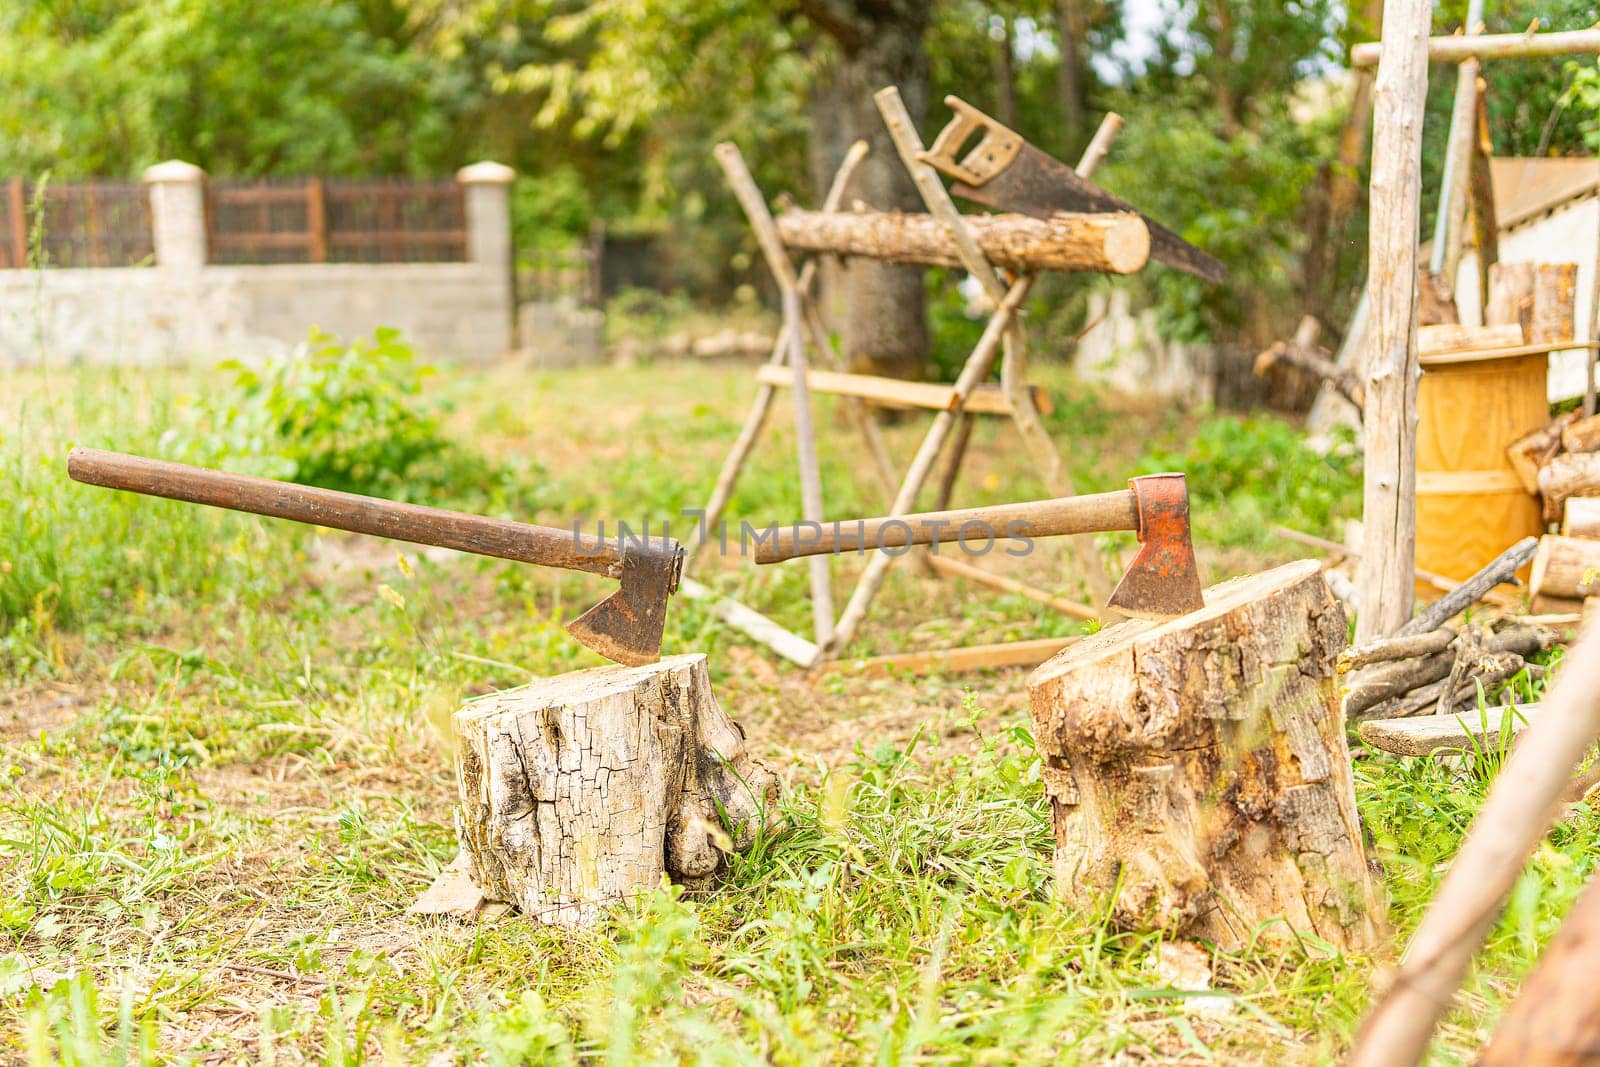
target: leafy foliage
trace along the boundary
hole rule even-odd
[[[1308,446],[1302,434],[1284,420],[1263,416],[1217,416],[1204,421],[1189,441],[1177,448],[1153,453],[1141,463],[1141,474],[1177,469],[1186,472],[1194,509],[1194,520],[1202,535],[1227,545],[1257,541],[1268,525],[1280,524],[1306,531],[1332,535],[1337,520],[1360,514],[1361,461],[1348,438],[1324,455]]]
[[[201,399],[192,432],[171,435],[168,448],[184,458],[223,464],[254,474],[326,488],[411,502],[530,513],[538,506],[532,471],[495,463],[452,439],[443,428],[444,407],[423,395],[424,382],[434,370],[416,362],[413,351],[394,329],[380,328],[371,339],[347,344],[314,330],[310,340],[285,357],[271,359],[259,371],[233,361],[222,366],[234,376],[230,389]]]

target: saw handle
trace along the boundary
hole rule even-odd
[[[1006,168],[1020,151],[1023,143],[1021,136],[958,97],[951,95],[945,97],[945,102],[955,114],[939,133],[930,147],[918,154],[918,158],[942,173],[976,187]],[[984,136],[965,159],[957,162],[956,154],[973,133],[982,130]]]
[[[998,540],[1138,529],[1137,503],[1133,490],[1111,492],[1014,504],[826,523],[819,530],[800,524],[778,530],[775,541],[756,540],[756,563],[769,564],[799,557],[838,552],[853,552],[958,541],[982,544]]]
[[[575,532],[503,520],[96,449],[73,448],[68,457],[68,474],[78,482],[343,530],[506,559],[620,578],[622,552],[617,544],[596,538],[580,542]]]

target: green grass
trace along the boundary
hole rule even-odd
[[[70,441],[144,450],[215,378],[80,373],[13,376],[0,400],[0,466],[20,491],[0,512],[1,555],[29,577],[6,586],[0,695],[0,1060],[32,1062],[450,1062],[523,1063],[1104,1062],[1108,1060],[1315,1062],[1338,1058],[1359,1022],[1378,964],[1274,950],[1215,955],[1217,1011],[1162,986],[1149,965],[1160,936],[1125,934],[1051,899],[1051,828],[1016,672],[955,680],[835,678],[816,686],[734,639],[695,602],[674,602],[665,647],[708,651],[720,700],[789,785],[782,826],[735,862],[727,883],[708,895],[665,888],[613,913],[602,931],[566,934],[514,916],[478,926],[415,920],[403,911],[454,852],[448,717],[464,696],[599,662],[559,627],[606,589],[596,579],[469,559],[430,560],[413,551],[72,485],[60,467]],[[497,464],[522,457],[546,470],[531,518],[560,524],[577,515],[662,518],[699,503],[751,393],[747,371],[658,364],[622,379],[604,373],[456,375],[429,388],[454,402],[446,430]],[[1493,752],[1467,770],[1371,755],[1357,762],[1358,798],[1382,862],[1399,944],[1437,885],[1498,763]],[[1562,825],[1530,864],[1436,1048],[1441,1062],[1468,1062],[1594,865],[1596,816],[1584,808]],[[885,651],[1066,632],[1071,626],[1029,602],[961,589],[897,567],[863,635],[862,650]],[[1102,399],[1047,381],[1062,393],[1051,425],[1085,489],[1114,485],[1152,457],[1146,441],[1182,441],[1195,422],[1168,412],[1105,412]],[[979,503],[1040,493],[1014,439],[988,424],[976,436],[961,499]],[[735,503],[735,517],[790,518],[797,495],[788,425],[780,418]],[[803,569],[729,565],[705,575],[797,627],[804,625]],[[1281,559],[1260,513],[1207,503],[1238,547],[1204,556],[1213,576]],[[843,511],[877,504],[837,432],[824,441],[830,499]],[[1067,591],[1058,554],[1018,561],[1024,575]],[[1236,431],[1296,461],[1274,426]],[[920,421],[890,428],[896,455],[909,456]],[[572,397],[607,398],[575,434]]]

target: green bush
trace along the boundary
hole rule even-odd
[[[423,385],[434,369],[418,363],[410,346],[393,329],[378,329],[372,339],[347,344],[316,330],[295,352],[255,370],[233,361],[222,365],[234,379],[218,396],[202,398],[189,431],[171,436],[166,451],[175,458],[330,489],[458,508],[531,514],[537,508],[534,473],[491,461],[448,436],[443,426],[444,404],[424,397]]]
[[[1310,447],[1299,430],[1279,419],[1263,415],[1237,416],[1220,415],[1207,419],[1181,448],[1153,451],[1140,462],[1141,474],[1172,470],[1187,473],[1197,530],[1206,538],[1222,544],[1244,544],[1259,540],[1270,526],[1278,524],[1329,536],[1337,536],[1336,522],[1359,514],[1361,503],[1361,462],[1347,437],[1325,455]]]

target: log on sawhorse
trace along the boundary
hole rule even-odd
[[[1046,486],[1056,495],[1072,495],[1073,489],[1062,462],[1040,419],[1042,393],[1026,382],[1026,350],[1018,316],[1036,276],[1028,272],[1003,285],[932,169],[916,157],[923,148],[895,90],[887,89],[877,99],[902,158],[963,265],[981,281],[993,307],[991,318],[954,384],[933,385],[811,369],[805,365],[805,336],[836,368],[842,365],[808,292],[816,268],[810,262],[796,273],[775,221],[734,145],[719,145],[716,153],[754,230],[763,255],[784,296],[783,325],[771,359],[757,374],[762,387],[713,489],[689,560],[693,566],[722,522],[733,488],[766,423],[777,388],[794,390],[806,521],[821,521],[814,512],[821,493],[806,469],[816,446],[808,414],[811,391],[844,396],[895,515],[910,512],[947,443],[954,439],[938,481],[938,507],[948,505],[977,413],[1004,414],[1013,420]],[[729,600],[714,600],[713,610],[726,622],[798,664],[810,653],[809,667],[832,659],[850,642],[884,580],[894,557],[878,552],[869,562],[836,624],[826,592],[826,556],[811,574],[815,642],[808,642],[748,608]],[[937,413],[906,473],[896,478],[879,430],[861,400],[929,408]],[[962,578],[1024,596],[1078,618],[1103,617],[1096,609],[955,560],[923,555],[925,568],[937,575]],[[1103,604],[1111,588],[1103,560],[1086,538],[1075,538],[1069,546],[1093,600]],[[825,200],[823,214],[837,211],[852,172],[865,148],[852,147]],[[1047,657],[1048,651],[1036,646],[1017,663],[1036,663]],[[1099,137],[1099,148],[1079,166],[1085,174],[1105,153]],[[998,359],[1003,367],[999,387],[984,384]],[[973,658],[975,665],[1008,659],[1003,652]],[[947,668],[962,658],[916,660]],[[1121,121],[1109,115],[1105,127],[1113,130]]]

